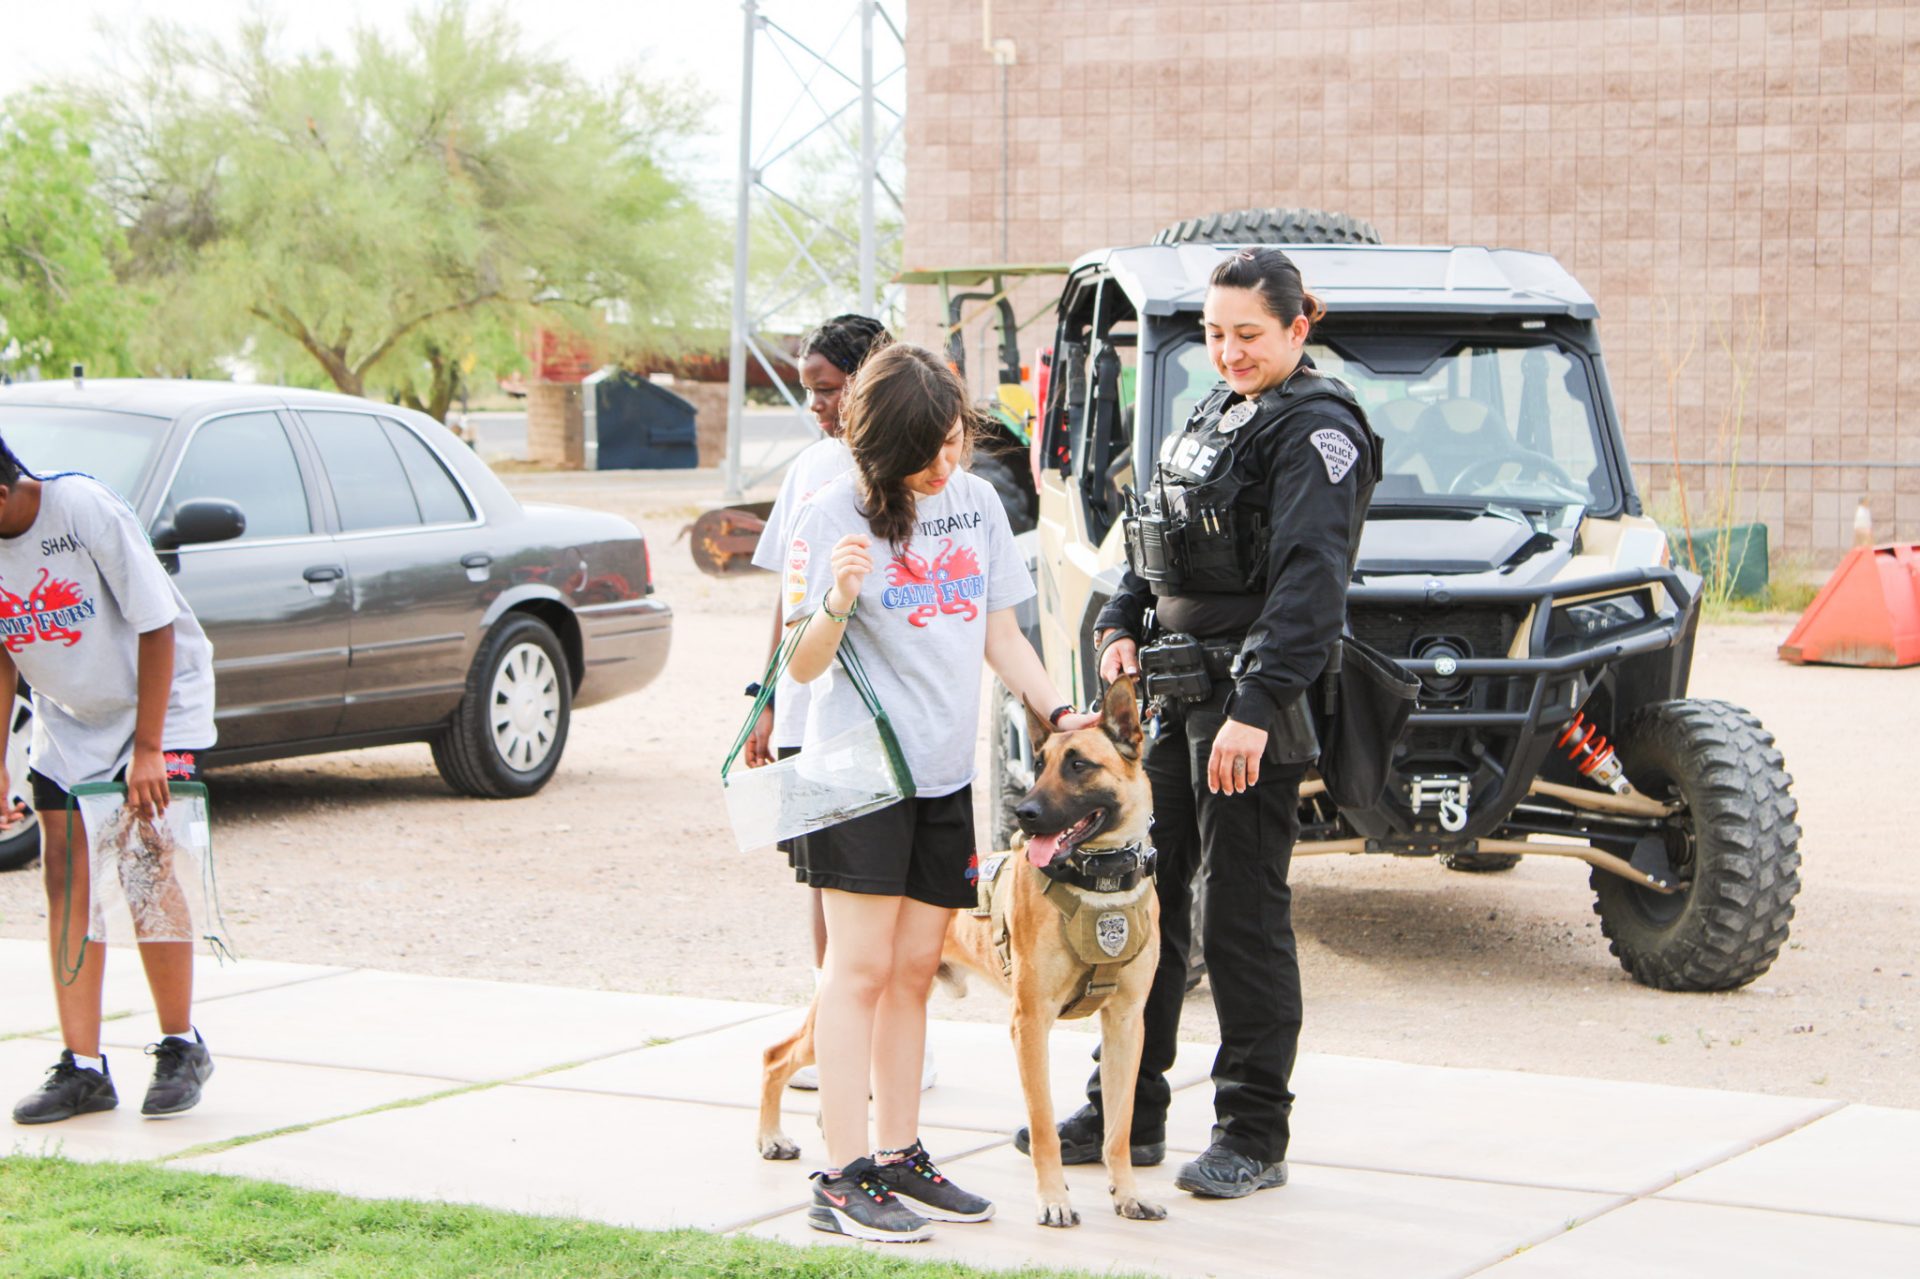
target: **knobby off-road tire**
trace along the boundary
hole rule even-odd
[[[1684,821],[1668,829],[1667,852],[1676,879],[1691,883],[1681,894],[1661,895],[1597,868],[1591,875],[1602,929],[1624,969],[1642,984],[1672,991],[1722,991],[1748,984],[1768,970],[1787,940],[1799,883],[1797,806],[1780,753],[1758,719],[1740,707],[1717,701],[1681,700],[1647,706],[1629,720],[1617,743],[1630,780],[1646,795],[1684,802]]]
[[[1027,739],[1024,710],[1011,692],[995,677],[991,686],[989,716],[992,751],[988,813],[991,821],[991,851],[1002,851],[1012,847],[1019,830],[1014,811],[1032,785],[1031,743]]]
[[[0,798],[9,809],[17,801],[25,806],[28,814],[22,821],[7,829],[0,839],[0,872],[29,866],[40,854],[39,817],[34,811],[28,775],[27,745],[32,731],[32,706],[29,691],[24,681],[20,681],[9,720],[5,751],[10,794]]]
[[[1520,862],[1522,855],[1498,853],[1447,853],[1439,855],[1441,865],[1450,870],[1468,873],[1489,873],[1510,870]]]
[[[1161,229],[1150,242],[1155,245],[1204,244],[1337,244],[1378,245],[1383,241],[1372,223],[1343,214],[1305,208],[1270,207],[1216,213],[1202,217],[1184,220]]]
[[[468,676],[466,691],[447,728],[432,743],[432,757],[442,777],[456,792],[480,798],[519,798],[535,793],[552,777],[563,753],[570,723],[572,681],[563,648],[551,629],[541,620],[523,613],[510,613],[498,623],[483,642]]]
[[[1016,535],[1032,530],[1037,524],[1037,500],[1023,472],[1015,468],[1024,465],[1024,456],[1010,450],[989,452],[984,449],[976,453],[970,469],[975,476],[989,483],[995,490],[1007,515],[1011,531]]]

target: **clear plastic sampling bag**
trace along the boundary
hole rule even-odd
[[[217,899],[206,787],[198,782],[170,782],[171,800],[165,812],[147,820],[126,803],[126,786],[116,783],[82,784],[71,790],[85,828],[90,854],[90,906],[87,939],[100,945],[133,942],[209,942],[217,955],[228,951]]]
[[[779,761],[754,768],[736,767],[740,755],[806,627],[805,621],[788,637],[770,664],[760,692],[721,770],[728,816],[742,852],[823,829],[915,795],[913,779],[891,724],[850,645],[843,638],[838,657],[872,717],[868,721]]]

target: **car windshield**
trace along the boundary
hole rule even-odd
[[[1385,444],[1384,476],[1374,495],[1375,502],[1488,501],[1611,509],[1614,503],[1613,485],[1605,463],[1586,363],[1552,342],[1492,346],[1483,342],[1345,336],[1308,344],[1316,367],[1349,383]],[[1176,429],[1218,382],[1203,341],[1192,341],[1174,351],[1161,397],[1168,429]]]
[[[0,436],[29,470],[44,475],[67,471],[83,472],[96,478],[127,499],[146,468],[167,425],[167,420],[145,415],[90,409],[0,405]]]

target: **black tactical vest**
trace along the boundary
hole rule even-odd
[[[1361,487],[1350,532],[1350,558],[1357,556],[1361,526],[1379,473],[1382,447],[1347,384],[1304,367],[1254,401],[1229,402],[1233,394],[1222,385],[1195,409],[1182,433],[1168,439],[1156,464],[1152,486],[1126,515],[1124,531],[1130,568],[1159,596],[1265,593],[1271,477],[1258,459],[1275,453],[1268,436],[1287,430],[1290,419],[1312,411],[1347,422],[1355,451],[1353,479]]]

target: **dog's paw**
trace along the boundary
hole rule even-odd
[[[1167,1211],[1164,1207],[1146,1202],[1133,1197],[1120,1197],[1116,1196],[1112,1202],[1117,1215],[1127,1219],[1147,1221],[1155,1221],[1167,1219]]]
[[[1038,1224],[1049,1227],[1060,1228],[1077,1227],[1080,1223],[1080,1216],[1067,1201],[1049,1202],[1044,1200],[1040,1202],[1037,1217]]]
[[[759,1144],[760,1156],[766,1160],[794,1160],[800,1155],[800,1148],[793,1140],[778,1132],[761,1137]]]

